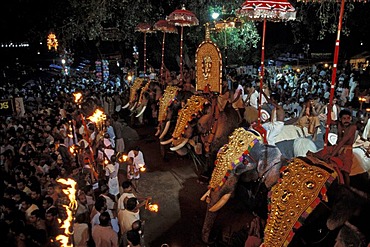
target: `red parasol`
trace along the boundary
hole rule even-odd
[[[264,67],[264,51],[266,24],[266,20],[277,22],[282,21],[295,20],[296,16],[296,11],[294,7],[286,0],[247,0],[242,4],[241,8],[237,10],[237,14],[245,17],[250,20],[257,21],[263,21],[262,49],[261,56],[261,65],[260,88],[259,106],[258,117],[258,125],[261,125],[261,114],[262,92],[263,87]]]
[[[156,22],[153,27],[154,29],[155,30],[163,32],[162,51],[162,55],[161,59],[162,59],[161,65],[160,76],[161,79],[163,84],[164,84],[163,77],[164,63],[164,59],[165,41],[166,33],[178,33],[178,31],[175,25],[165,20],[160,20]]]
[[[340,37],[342,26],[342,22],[344,11],[345,4],[345,0],[340,0],[341,5],[340,6],[340,12],[338,22],[337,33],[335,45],[332,74],[331,81],[330,97],[329,100],[328,109],[332,109],[333,105],[333,100],[335,92],[334,87],[335,89],[336,79],[337,68],[339,53],[340,41]],[[324,143],[324,150],[326,150],[328,142],[328,139],[331,121],[331,114],[327,114],[326,129]],[[301,0],[304,2],[322,2],[327,1],[329,0]],[[354,0],[350,2],[368,2],[365,0]]]
[[[180,84],[182,84],[183,77],[182,66],[183,56],[182,52],[183,48],[183,27],[186,26],[192,26],[199,25],[199,21],[195,15],[194,13],[185,9],[185,6],[183,6],[182,9],[176,10],[171,13],[166,19],[169,22],[181,27],[180,46]]]
[[[136,26],[135,31],[136,31],[144,33],[144,55],[144,75],[145,77],[147,72],[146,69],[146,35],[147,33],[151,33],[155,32],[152,28],[150,24],[146,23],[140,23]]]

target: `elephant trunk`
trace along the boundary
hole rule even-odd
[[[208,210],[209,206],[208,205],[206,214],[205,219],[202,230],[202,238],[203,242],[208,243],[209,241],[210,234],[213,227],[213,225],[217,216],[217,212],[211,212]]]
[[[225,205],[230,198],[235,189],[238,180],[238,176],[232,176],[228,178],[223,186],[217,190],[208,190],[205,194],[200,200],[206,200],[208,204],[207,206],[207,210],[202,230],[202,239],[205,243],[209,243],[209,238],[215,221],[218,213],[218,209]]]
[[[155,136],[158,136],[160,134],[161,128],[162,123],[158,123],[160,124],[157,126],[157,133],[156,131]]]

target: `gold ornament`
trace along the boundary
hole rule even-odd
[[[201,96],[195,95],[188,99],[186,104],[179,112],[178,118],[175,129],[173,134],[173,138],[177,138],[181,137],[187,127],[189,122],[198,114],[198,112],[202,111],[205,103],[209,102],[208,100]]]
[[[307,163],[299,158],[295,158],[281,171],[281,180],[273,187],[271,191],[269,215],[265,229],[264,242],[265,246],[272,246],[276,247],[283,246],[287,246],[294,236],[294,229],[298,229],[301,225],[303,220],[311,213],[321,200],[326,200],[326,191],[327,181],[332,182],[333,178],[332,174],[316,166]]]
[[[141,86],[144,80],[143,78],[136,78],[133,84],[130,89],[130,97],[129,102],[132,103],[135,101],[136,97],[137,90],[140,89]]]
[[[159,101],[159,107],[158,120],[159,122],[164,121],[166,120],[167,114],[167,109],[175,98],[180,88],[176,86],[167,86],[162,96]]]
[[[212,174],[210,182],[209,187],[214,189],[220,186],[224,183],[224,180],[227,175],[228,171],[233,169],[237,164],[237,163],[242,162],[243,154],[249,153],[249,151],[260,138],[255,135],[251,132],[246,130],[243,128],[237,128],[229,137],[229,142],[222,147],[220,149],[217,155],[217,158],[215,162],[215,168]]]

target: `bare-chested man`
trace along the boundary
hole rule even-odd
[[[356,137],[356,129],[357,129],[356,125],[352,123],[352,116],[351,112],[347,109],[342,109],[339,114],[339,120],[337,128],[338,128],[338,135],[337,144],[332,146],[328,146],[326,152],[324,149],[314,154],[314,156],[318,157],[325,161],[330,162],[330,157],[338,157],[342,161],[342,165],[338,167],[342,172],[345,184],[350,185],[350,180],[349,175],[351,171],[353,155],[353,144]]]

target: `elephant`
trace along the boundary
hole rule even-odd
[[[139,117],[144,113],[147,108],[148,104],[151,108],[148,112],[157,111],[157,104],[163,93],[160,85],[159,82],[152,80],[148,80],[144,87],[141,90],[137,105],[137,108],[135,117]]]
[[[319,226],[318,222],[326,224],[331,233],[334,237],[325,239],[325,242],[335,241],[338,231],[345,226],[350,218],[357,215],[361,208],[368,204],[365,199],[361,200],[354,191],[357,190],[338,183],[336,171],[324,162],[319,160],[315,160],[311,157],[305,158],[301,157],[288,160],[284,158],[277,147],[262,143],[260,135],[252,129],[237,128],[229,138],[229,142],[222,147],[218,152],[214,170],[209,185],[209,189],[200,200],[207,200],[207,210],[202,231],[202,238],[205,243],[209,242],[211,231],[219,209],[224,206],[235,192],[235,188],[239,180],[248,181],[258,181],[258,189],[254,191],[253,198],[258,205],[256,205],[258,215],[264,219],[268,218],[264,236],[265,246],[309,246],[308,241],[322,238],[319,233],[324,227]],[[300,204],[294,199],[296,195],[300,195],[301,201],[309,200],[308,206]],[[358,231],[353,231],[352,237],[354,242],[362,238]],[[323,214],[320,209],[329,207],[332,209]],[[314,188],[316,193],[302,193]],[[279,239],[280,233],[287,229],[284,233],[284,238]],[[331,203],[323,207],[323,201]],[[293,223],[293,218],[302,221]],[[351,198],[347,203],[343,198]],[[342,232],[348,233],[348,228]],[[311,142],[308,138],[305,142]],[[285,203],[290,202],[289,207]],[[309,209],[299,211],[298,209]],[[296,216],[291,219],[292,214]],[[334,246],[324,244],[323,246]],[[321,180],[314,180],[316,177]],[[267,194],[270,195],[267,201]],[[302,169],[297,172],[297,168]],[[294,228],[294,232],[289,231]],[[288,187],[282,186],[288,184]],[[308,214],[313,211],[313,214]]]
[[[159,100],[158,122],[157,131],[155,136],[158,136],[161,143],[160,147],[161,151],[161,154],[164,159],[166,158],[166,152],[168,145],[172,142],[165,142],[165,140],[170,139],[170,136],[172,133],[176,124],[178,112],[189,98],[194,94],[189,91],[185,91],[180,88],[176,86],[167,86],[164,91],[163,95]]]
[[[180,155],[185,155],[189,153],[193,159],[196,169],[200,176],[200,182],[204,182],[208,180],[212,171],[214,161],[218,150],[221,146],[227,142],[228,135],[232,133],[233,130],[239,126],[239,116],[235,109],[229,104],[222,109],[218,106],[217,97],[211,94],[205,94],[201,95],[193,95],[188,99],[186,104],[179,112],[175,128],[172,134],[172,138],[167,141],[172,141],[171,151],[175,151]]]
[[[236,129],[239,125],[239,119],[238,114],[234,108],[233,109],[229,103],[222,111],[217,104],[217,97],[194,95],[189,98],[186,104],[179,113],[175,129],[172,135],[172,144],[171,151],[179,151],[188,143],[191,138],[198,136],[200,140],[204,147],[204,151],[208,154],[216,153],[221,146],[227,142],[229,136],[235,128]],[[191,141],[192,145],[194,145],[196,141]]]
[[[130,88],[130,93],[129,100],[126,105],[125,105],[121,108],[125,109],[129,107],[130,111],[134,110],[137,104],[138,99],[139,101],[140,92],[141,88],[146,85],[146,80],[145,80],[142,78],[136,78]]]
[[[212,228],[220,208],[224,206],[234,193],[239,179],[244,176],[248,182],[259,179],[260,187],[262,192],[262,187],[269,189],[275,184],[279,177],[279,172],[282,162],[282,156],[280,150],[275,146],[264,144],[258,132],[251,130],[247,130],[243,128],[237,128],[229,137],[229,142],[218,151],[214,169],[210,181],[208,190],[200,200],[207,200],[207,210],[202,231],[202,240],[208,244]]]

